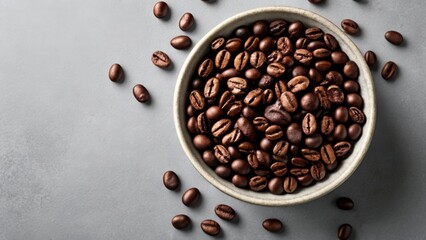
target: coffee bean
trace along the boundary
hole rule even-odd
[[[268,120],[264,117],[257,117],[253,119],[253,126],[259,131],[260,131],[264,132],[269,126]]]
[[[331,71],[326,74],[326,78],[325,81],[321,82],[321,85],[328,85],[333,84],[339,86],[341,85],[343,81],[343,77],[342,76],[339,72],[335,71]]]
[[[192,43],[192,41],[189,37],[184,35],[179,35],[181,36],[174,37],[170,42],[171,46],[172,46],[176,49],[186,49],[190,47]]]
[[[304,158],[310,161],[319,161],[321,158],[321,156],[319,152],[315,150],[306,148],[305,148],[301,150],[301,152]]]
[[[324,42],[328,48],[329,49],[332,51],[336,50],[339,45],[337,41],[333,35],[329,34],[325,33],[327,34],[324,34],[324,39],[323,37]]]
[[[215,78],[211,78],[206,82],[204,90],[204,97],[208,99],[211,99],[216,97],[219,93],[220,83],[219,79]]]
[[[211,129],[212,134],[214,137],[218,137],[222,136],[230,130],[232,123],[232,121],[228,119],[221,119],[214,124]]]
[[[302,123],[302,127],[303,131],[306,135],[311,135],[315,133],[317,129],[317,123],[314,115],[310,113],[307,113],[303,119]]]
[[[232,144],[234,144],[241,140],[243,136],[242,132],[238,129],[234,129],[229,133],[223,136],[222,140],[222,144],[226,146],[228,146]]]
[[[340,240],[345,240],[349,239],[352,233],[352,226],[348,224],[343,224],[339,227],[337,235]]]
[[[249,184],[251,190],[258,192],[264,189],[267,185],[267,179],[265,177],[259,176],[255,176],[250,179]]]
[[[290,172],[294,175],[303,174],[301,173],[305,174],[309,172],[307,169],[303,169],[308,165],[308,161],[306,159],[299,157],[295,157],[291,158],[291,163],[294,167],[298,167],[290,170]]]
[[[343,87],[347,92],[351,93],[355,93],[359,92],[359,85],[356,81],[350,80],[344,82]]]
[[[376,65],[377,61],[377,59],[376,55],[373,51],[369,50],[370,51],[365,52],[364,57],[367,64],[367,65],[371,67],[372,66]]]
[[[294,68],[292,72],[292,76],[294,77],[299,76],[303,76],[307,77],[309,74],[309,69],[304,66],[300,65],[299,65],[295,67]]]
[[[343,141],[341,142],[339,142],[334,145],[333,149],[335,152],[336,157],[341,158],[345,157],[350,151],[352,147],[352,146],[349,142]]]
[[[283,136],[283,132],[280,126],[276,125],[270,125],[265,131],[265,135],[267,139],[272,140],[270,141],[276,140],[282,137]]]
[[[351,94],[347,94],[346,99],[347,104],[350,106],[354,106],[358,108],[362,108],[363,104],[363,100],[361,96],[359,94],[355,93],[349,93]]]
[[[281,36],[284,34],[285,34],[287,26],[287,22],[283,20],[273,20],[269,25],[269,30],[270,34],[276,37]]]
[[[297,49],[294,54],[294,58],[299,62],[305,65],[310,65],[313,58],[313,53],[306,49]]]
[[[139,84],[138,84],[133,87],[133,94],[136,100],[143,103],[146,102],[150,101],[150,95],[148,91],[143,85]]]
[[[299,124],[295,123],[291,123],[293,124],[290,124],[286,131],[286,135],[289,142],[295,144],[297,144],[301,142],[302,138],[302,129]]]
[[[215,51],[219,50],[224,46],[225,42],[225,38],[221,37],[220,37],[216,39],[211,43],[211,49]]]
[[[294,49],[294,47],[292,41],[287,37],[280,37],[277,41],[277,49],[284,55],[288,55],[293,53]]]
[[[329,135],[334,131],[334,127],[335,125],[333,119],[329,116],[324,116],[321,122],[321,133],[324,135]]]
[[[247,177],[236,174],[236,175],[233,176],[231,181],[234,185],[235,186],[241,188],[246,188],[248,185],[248,181]]]
[[[232,172],[231,168],[229,166],[225,165],[218,165],[215,169],[215,174],[224,179],[228,179],[231,176]]]
[[[241,39],[237,38],[232,38],[226,41],[225,47],[228,51],[232,53],[238,51],[242,47],[242,43]]]
[[[170,190],[175,190],[179,187],[180,183],[180,181],[178,177],[175,172],[171,171],[166,171],[163,175],[163,183],[166,188]]]
[[[349,126],[348,131],[348,137],[352,140],[356,140],[360,137],[362,133],[362,129],[361,125],[357,124],[353,124]]]
[[[250,166],[247,161],[245,161],[241,159],[236,159],[231,163],[231,167],[232,169],[233,170],[239,174],[243,175],[247,175],[250,171]]]
[[[246,26],[240,26],[242,27],[238,27],[234,32],[235,37],[237,37],[241,39],[247,39],[249,36],[251,32],[251,30]]]
[[[191,222],[190,218],[186,215],[184,214],[181,214],[174,216],[171,221],[172,224],[174,228],[179,229],[183,229],[187,227]]]
[[[331,107],[331,103],[328,97],[326,89],[322,86],[316,86],[314,90],[315,93],[318,97],[320,102],[320,106],[325,109],[329,109]]]
[[[109,79],[113,82],[121,82],[123,79],[124,72],[120,64],[114,63],[116,64],[111,65],[108,75],[109,75]]]
[[[395,45],[401,45],[403,42],[403,38],[402,34],[396,31],[387,31],[385,34],[385,36],[386,40]]]
[[[231,53],[228,51],[224,49],[222,49],[216,54],[215,61],[215,67],[217,67],[219,69],[223,69],[227,66],[229,62],[231,57]]]
[[[365,122],[365,116],[363,112],[359,109],[355,107],[350,107],[349,110],[349,115],[352,120],[356,123],[360,124],[364,124]]]
[[[321,147],[321,157],[324,162],[325,163],[329,165],[334,163],[336,161],[336,157],[332,146],[329,144],[325,144],[325,145]]]
[[[200,197],[201,193],[200,192],[197,188],[191,188],[187,190],[186,190],[182,196],[182,201],[184,205],[188,206],[192,206],[197,202]]]
[[[218,217],[225,220],[230,221],[234,219],[236,215],[236,214],[235,210],[231,207],[227,205],[223,204],[220,204],[215,207],[215,212]]]
[[[305,28],[302,22],[300,21],[295,21],[291,23],[288,28],[288,33],[291,39],[296,39],[300,37],[304,34],[304,28]]]
[[[249,58],[250,56],[248,52],[247,51],[243,51],[236,56],[234,60],[234,66],[237,71],[241,71],[246,67],[248,62],[249,62]]]
[[[186,31],[191,30],[191,29],[194,25],[195,20],[192,14],[188,12],[185,12],[180,19],[179,23],[179,27],[182,31]]]
[[[323,141],[322,136],[319,134],[315,133],[315,134],[308,136],[305,139],[305,145],[309,148],[316,148],[320,147]]]
[[[260,40],[259,38],[254,36],[250,36],[245,42],[244,45],[244,49],[250,52],[251,52],[255,51],[258,47]]]
[[[284,176],[287,172],[287,167],[285,162],[274,162],[270,167],[270,168],[274,175],[280,177]]]
[[[310,171],[312,178],[317,181],[321,181],[326,175],[326,170],[323,163],[319,161],[318,161],[311,165]]]
[[[211,236],[215,236],[219,234],[221,230],[221,229],[220,225],[215,221],[210,219],[206,219],[201,222],[200,226],[204,233],[205,233]]]
[[[331,58],[334,64],[342,65],[345,64],[349,61],[349,58],[345,52],[341,51],[335,51],[331,53]]]
[[[254,151],[255,149],[254,145],[250,142],[246,142],[248,141],[244,142],[243,142],[238,145],[238,150],[243,153],[250,153]]]
[[[244,103],[248,106],[252,107],[256,107],[261,103],[262,99],[263,90],[259,88],[256,88],[248,93],[244,99]]]
[[[298,176],[297,179],[300,185],[304,186],[308,186],[312,183],[314,179],[312,178],[311,174],[304,174],[306,175]]]
[[[250,63],[253,67],[258,69],[259,68],[263,66],[263,65],[266,61],[266,57],[264,53],[260,51],[254,51],[250,56]]]
[[[354,21],[350,19],[345,19],[341,21],[341,26],[346,33],[353,35],[358,33],[359,32],[359,28],[358,24]]]
[[[343,69],[343,72],[345,76],[351,79],[355,79],[358,78],[359,74],[359,69],[357,64],[353,61],[348,61],[345,65]]]
[[[324,78],[324,74],[316,69],[320,69],[324,68],[327,72],[329,68],[328,66],[329,64],[331,68],[331,63],[328,61],[319,61],[315,63],[315,68],[310,68],[309,71],[309,75],[310,79],[317,83],[320,83]]]
[[[278,232],[282,230],[283,229],[283,225],[281,221],[278,219],[274,218],[270,218],[265,220],[264,220],[262,224],[263,228],[268,231],[273,232]]]
[[[279,81],[275,84],[274,91],[275,89],[275,94],[276,98],[278,98],[279,99],[283,92],[287,91],[287,86],[285,82],[281,80]]]
[[[202,134],[199,134],[194,137],[193,142],[194,146],[199,150],[206,150],[211,145],[211,141],[206,135]]]
[[[253,81],[259,80],[261,78],[261,74],[259,70],[255,68],[251,68],[245,71],[245,76],[248,80]]]
[[[310,3],[315,4],[320,4],[324,2],[326,0],[309,0]]]
[[[195,89],[199,90],[204,87],[204,81],[203,83],[200,79],[196,78],[198,79],[194,79],[192,82],[192,86],[194,90]]]
[[[297,188],[297,180],[293,177],[289,176],[284,179],[284,191],[287,193],[293,193]]]
[[[349,117],[349,115],[347,107],[339,106],[341,107],[336,108],[335,112],[334,113],[334,118],[339,122],[344,123],[348,121]]]
[[[265,109],[265,118],[267,118],[271,123],[281,125],[288,125],[291,121],[291,116],[287,111],[286,112],[282,106],[281,107],[280,101],[278,101],[274,104],[269,106]]]
[[[248,86],[247,87],[247,82],[245,79],[238,77],[234,77],[229,79],[228,78],[227,85],[230,90],[231,90],[232,94],[239,95],[245,94],[244,93]]]
[[[321,38],[322,38],[324,33],[323,32],[320,28],[316,27],[311,27],[305,30],[305,35],[308,39],[315,40]]]
[[[386,62],[382,69],[381,74],[382,78],[386,80],[387,80],[391,79],[394,75],[398,68],[396,64],[397,63],[391,62],[393,61],[390,61]]]
[[[214,154],[217,159],[222,163],[224,164],[228,163],[231,159],[230,154],[226,147],[222,145],[216,145],[214,148]]]
[[[290,91],[294,93],[296,93],[304,90],[308,88],[310,82],[308,78],[304,76],[297,76],[288,81],[287,85]]]
[[[266,37],[261,40],[260,39],[259,46],[259,50],[265,53],[265,54],[271,52],[272,49],[274,48],[275,44],[276,41],[271,37]]]
[[[207,150],[203,152],[202,157],[203,161],[209,166],[212,167],[216,167],[218,163],[218,162],[213,153],[211,150]]]
[[[222,110],[221,110],[219,106],[210,106],[206,111],[206,115],[207,119],[211,121],[215,121],[221,118],[224,114]]]
[[[240,129],[244,136],[245,136],[251,140],[253,141],[255,138],[256,137],[255,132],[256,134],[255,129],[251,122],[246,118],[242,117],[240,117],[236,122],[239,129]]]
[[[213,61],[210,59],[205,59],[200,65],[198,69],[198,75],[201,77],[207,77],[211,72],[213,68]]]
[[[318,107],[320,103],[319,98],[313,93],[307,93],[301,98],[300,102],[301,108],[309,112],[313,112],[313,111],[317,110]]]
[[[269,180],[268,184],[268,188],[270,192],[276,195],[280,195],[284,192],[283,185],[283,179],[278,177],[276,177]]]
[[[270,88],[274,85],[275,81],[270,75],[266,74],[264,75],[263,75],[259,81],[258,86],[263,89]]]
[[[166,2],[162,1],[159,2],[158,2],[154,5],[153,12],[154,16],[158,18],[163,18],[167,16],[169,11],[169,8]]]
[[[286,91],[281,94],[280,99],[281,104],[284,109],[289,112],[294,112],[297,110],[298,106],[297,100],[295,95],[291,92],[290,91]]]
[[[346,210],[352,210],[354,206],[354,202],[350,198],[346,197],[341,197],[336,200],[336,205],[339,209]]]
[[[262,103],[265,105],[269,105],[274,99],[274,94],[272,90],[270,89],[265,89],[262,94]]]
[[[345,97],[343,91],[339,87],[335,85],[332,85],[327,88],[327,96],[330,102],[335,103],[340,103],[344,101]]]
[[[337,124],[339,125],[335,126],[334,132],[333,136],[334,140],[341,141],[346,139],[347,135],[347,130],[346,126],[342,124]]]
[[[272,63],[267,66],[267,73],[271,76],[276,78],[280,78],[285,72],[286,69],[284,65],[280,63]]]
[[[306,49],[312,52],[316,50],[321,48],[325,48],[327,47],[325,43],[319,40],[313,40],[311,41],[307,44]]]
[[[197,123],[197,119],[194,117],[190,117],[188,120],[187,125],[187,129],[188,129],[190,133],[194,134],[199,133],[199,131]]]
[[[171,61],[168,55],[165,53],[161,51],[156,51],[152,54],[151,59],[152,63],[158,67],[162,68],[166,68],[170,66]]]
[[[190,93],[189,98],[190,102],[193,107],[197,110],[202,110],[205,106],[205,100],[202,94],[198,90],[194,90]]]
[[[252,30],[254,35],[260,37],[265,36],[269,31],[269,25],[267,21],[262,20],[258,20],[253,24],[253,28]]]
[[[275,145],[272,152],[273,152],[273,158],[278,161],[285,160],[289,147],[289,143],[285,141],[281,140],[282,141],[278,141]]]

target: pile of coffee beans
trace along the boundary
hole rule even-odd
[[[362,110],[363,100],[360,94],[361,89],[357,81],[359,74],[358,66],[341,50],[335,37],[314,26],[306,26],[300,21],[289,22],[283,19],[271,21],[257,21],[249,26],[240,26],[229,36],[216,38],[211,44],[209,51],[200,63],[188,90],[187,117],[187,128],[193,139],[193,143],[207,165],[214,169],[217,175],[230,181],[239,188],[247,188],[257,192],[269,191],[274,194],[292,193],[302,186],[308,186],[325,178],[328,172],[332,172],[342,160],[349,156],[354,145],[361,135],[366,118]]]

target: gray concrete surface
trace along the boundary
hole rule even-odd
[[[168,21],[157,20],[152,14],[153,0],[76,0],[72,1],[38,0],[2,0],[0,4],[0,240],[37,239],[209,239],[198,226],[202,219],[211,218],[218,220],[223,229],[222,239],[335,239],[338,225],[347,222],[354,226],[353,239],[425,239],[426,233],[423,222],[426,211],[426,147],[425,62],[426,55],[424,1],[368,0],[357,2],[350,0],[329,0],[324,6],[313,6],[306,0],[268,0],[258,1],[236,0],[219,0],[210,5],[199,0],[168,0],[172,13]],[[338,25],[343,18],[353,18],[362,28],[362,35],[353,38],[362,51],[372,49],[379,55],[380,65],[390,59],[398,63],[400,70],[396,81],[387,82],[381,79],[379,71],[373,71],[377,87],[378,119],[375,136],[365,161],[354,175],[337,190],[314,202],[293,207],[271,208],[252,205],[233,199],[208,184],[195,170],[185,156],[178,142],[172,118],[172,96],[178,72],[188,52],[175,50],[169,44],[170,38],[182,33],[176,24],[185,11],[193,12],[197,22],[196,29],[189,34],[195,43],[212,27],[236,13],[257,7],[272,5],[297,6],[318,12]],[[219,203],[227,203],[237,210],[240,217],[238,223],[228,223],[217,219],[212,208]],[[171,71],[164,71],[152,66],[149,55],[157,49],[167,51],[175,64]],[[183,190],[193,186],[200,188],[203,195],[201,205],[194,209],[184,207],[180,200]],[[181,176],[182,186],[180,192],[170,192],[162,186],[162,172],[172,169]],[[135,83],[143,83],[150,91],[154,100],[150,106],[142,105],[134,100],[131,91]],[[114,61],[123,65],[127,77],[123,84],[114,84],[107,79],[107,69]],[[176,231],[170,224],[171,217],[179,213],[187,213],[195,223],[189,231]],[[285,222],[285,232],[272,235],[261,228],[262,219],[275,216]],[[399,30],[406,37],[406,44],[400,48],[386,42],[382,35],[389,29]],[[347,212],[336,209],[333,204],[335,198],[342,195],[352,197],[356,203],[355,210]]]

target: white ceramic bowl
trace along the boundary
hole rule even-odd
[[[365,61],[360,51],[344,32],[331,22],[318,14],[303,9],[288,7],[264,7],[241,13],[226,20],[207,33],[198,43],[190,53],[181,69],[177,82],[174,95],[174,120],[178,136],[183,149],[198,172],[210,183],[223,192],[240,200],[259,205],[274,206],[286,206],[304,203],[323,196],[339,186],[349,178],[361,163],[369,147],[374,132],[376,117],[376,107],[374,86],[370,70]],[[325,33],[329,33],[335,36],[341,47],[347,54],[349,58],[358,64],[360,71],[359,82],[361,89],[361,94],[364,100],[364,111],[367,120],[363,128],[363,134],[356,144],[351,155],[341,163],[337,171],[328,175],[326,179],[313,185],[291,194],[277,195],[264,192],[256,192],[249,190],[237,188],[230,182],[221,178],[203,162],[199,153],[193,145],[191,137],[186,128],[185,120],[188,85],[202,59],[208,51],[212,41],[219,36],[229,36],[238,26],[247,25],[261,19],[265,20],[284,19],[290,21],[299,20],[307,25],[320,27]]]

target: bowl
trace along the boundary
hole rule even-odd
[[[374,132],[376,119],[376,109],[375,92],[371,73],[360,51],[344,32],[327,19],[313,12],[298,8],[288,7],[265,7],[251,10],[238,14],[226,20],[215,27],[205,35],[191,51],[181,69],[176,85],[174,95],[174,121],[179,140],[187,156],[197,171],[211,184],[223,192],[237,199],[258,205],[273,206],[287,206],[304,203],[321,197],[335,189],[349,178],[359,166],[367,152]],[[334,35],[340,45],[342,50],[346,52],[350,59],[358,63],[360,74],[358,79],[361,89],[361,95],[364,100],[364,112],[367,120],[364,126],[362,135],[355,145],[352,154],[346,159],[340,162],[338,170],[332,173],[325,179],[301,190],[291,194],[275,195],[265,192],[255,192],[248,189],[237,188],[231,182],[221,178],[209,167],[203,161],[200,154],[193,145],[191,137],[186,128],[186,108],[188,85],[202,59],[208,51],[211,41],[220,36],[229,36],[234,29],[242,25],[247,25],[257,20],[272,20],[281,18],[290,21],[299,20],[307,25],[320,27],[324,32]]]

